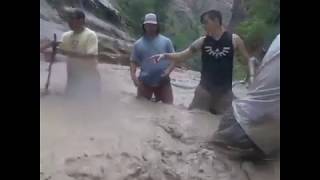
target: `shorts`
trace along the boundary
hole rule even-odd
[[[224,113],[227,108],[231,106],[232,101],[234,97],[232,90],[232,89],[224,91],[220,90],[213,90],[209,91],[201,85],[199,85],[196,89],[194,95],[194,97],[189,107],[189,109],[193,109],[195,108],[208,111],[214,114],[220,114]]]
[[[151,100],[151,99],[153,95],[155,96],[155,100],[156,102],[161,101],[164,103],[169,104],[173,104],[173,94],[171,85],[170,80],[166,80],[166,81],[161,82],[159,86],[155,87],[153,87],[146,85],[142,83],[138,88],[137,96],[139,97],[143,97],[149,100]]]

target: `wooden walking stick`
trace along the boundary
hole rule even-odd
[[[55,60],[56,51],[57,47],[57,36],[55,32],[54,35],[52,45],[52,51],[51,58],[49,63],[48,72],[47,80],[45,86],[44,92],[43,95],[45,95],[49,94],[49,89],[51,74],[52,70],[52,66]]]

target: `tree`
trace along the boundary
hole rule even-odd
[[[262,49],[267,49],[269,45],[274,38],[279,32],[280,28],[280,0],[234,0],[233,14],[231,20],[231,24],[229,25],[229,29],[235,28],[235,30],[244,40],[250,54],[255,56],[261,59],[264,55],[265,51]],[[236,61],[234,69],[235,69],[234,77],[237,79],[240,79],[246,75],[246,68],[238,63]],[[238,58],[242,57],[236,56]]]
[[[233,2],[232,11],[231,9],[232,14],[230,22],[228,26],[228,28],[232,33],[238,25],[247,18],[247,14],[245,6],[244,0],[234,0]]]

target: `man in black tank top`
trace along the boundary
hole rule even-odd
[[[202,62],[201,79],[200,84],[208,90],[217,90],[219,87],[219,90],[226,91],[230,90],[232,87],[232,78],[233,62],[234,50],[232,40],[232,34],[225,31],[219,40],[216,40],[210,36],[206,36],[203,43],[202,48],[201,46]]]
[[[211,10],[201,14],[201,21],[206,31],[207,35],[201,37],[192,43],[191,46],[182,52],[162,54],[150,57],[157,62],[163,58],[170,59],[174,61],[179,61],[189,59],[197,52],[201,52],[202,62],[201,78],[200,83],[195,92],[193,100],[188,109],[196,108],[200,109],[207,110],[215,114],[221,114],[230,106],[233,98],[232,88],[233,64],[234,54],[237,49],[247,62],[240,62],[243,64],[247,63],[249,65],[250,81],[253,81],[254,69],[254,58],[250,58],[242,40],[238,35],[227,32],[222,25],[222,17],[220,12],[215,10]]]

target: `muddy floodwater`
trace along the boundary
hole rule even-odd
[[[222,153],[214,150],[202,147],[213,134],[219,124],[220,116],[215,116],[209,113],[197,110],[188,111],[186,107],[192,100],[194,89],[199,79],[199,73],[188,71],[174,71],[172,77],[175,105],[167,105],[135,99],[136,90],[130,78],[129,68],[124,66],[103,64],[98,65],[103,84],[103,96],[98,103],[86,103],[68,102],[63,98],[62,94],[66,81],[65,63],[58,63],[53,65],[52,78],[50,88],[51,92],[49,96],[40,98],[40,180],[184,180],[273,180],[280,179],[280,161],[273,161],[256,164],[249,162],[232,160]],[[47,63],[40,62],[40,89],[45,86]],[[240,88],[234,91],[240,96],[246,91]]]

